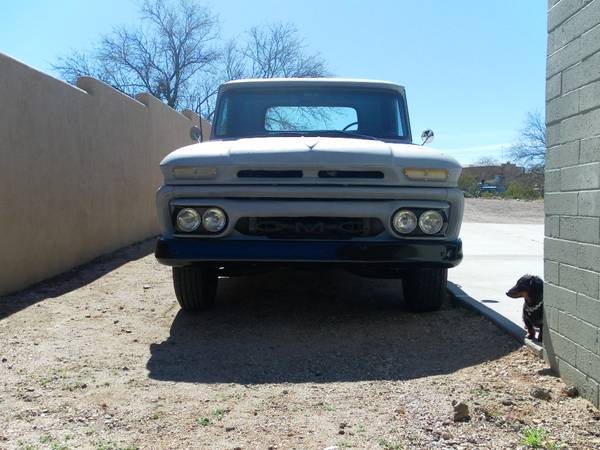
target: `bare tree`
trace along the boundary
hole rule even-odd
[[[145,0],[141,7],[142,25],[137,29],[118,27],[111,33],[103,37],[93,53],[87,56],[80,52],[74,52],[70,55],[59,59],[58,63],[52,67],[68,81],[75,82],[78,77],[84,75],[93,76],[130,95],[134,95],[140,92],[148,92],[175,108],[186,106],[182,104],[202,73],[208,71],[221,57],[215,42],[218,34],[218,22],[215,16],[207,9],[187,0]]]
[[[232,39],[225,44],[223,51],[222,63],[223,79],[228,81],[238,79],[246,78],[248,75],[246,57],[243,50],[238,47],[236,40]]]
[[[189,108],[211,120],[214,113],[214,105],[218,87],[221,83],[232,80],[244,78],[307,77],[323,77],[329,74],[326,63],[318,53],[308,53],[307,46],[296,27],[291,24],[275,23],[253,27],[239,39],[232,39],[224,45],[218,71],[213,77],[198,85],[189,99]]]
[[[502,164],[496,159],[492,157],[488,157],[484,156],[485,157],[481,157],[470,165],[476,167],[493,166],[498,166]]]
[[[256,78],[295,77],[321,77],[327,75],[327,69],[324,61],[318,53],[306,54],[306,45],[300,37],[297,29],[293,24],[276,23],[252,28],[247,32],[248,40],[243,53],[249,64],[249,76]]]
[[[295,26],[281,23],[253,27],[241,39],[231,40],[220,46],[217,40],[219,28],[218,20],[209,10],[192,0],[144,0],[140,9],[142,21],[140,28],[117,27],[109,34],[103,37],[93,51],[88,54],[76,51],[62,58],[52,67],[65,79],[73,84],[81,76],[93,76],[132,96],[142,92],[149,92],[175,109],[189,108],[208,119],[212,119],[218,87],[221,83],[235,79],[252,77],[259,78],[286,77],[317,77],[327,75],[326,64],[319,54],[307,52],[307,47]]]
[[[546,148],[546,143],[545,136],[546,128],[544,119],[540,111],[535,111],[527,113],[522,127],[519,131],[519,136],[516,142],[509,149],[510,154],[513,159],[534,171],[543,170],[545,162]]]
[[[195,84],[186,97],[185,101],[186,107],[196,112],[196,113],[210,121],[212,121],[214,115],[216,95],[220,84],[227,81],[245,78],[247,77],[245,56],[238,46],[235,40],[232,39],[227,42],[222,49],[219,61],[206,77]]]

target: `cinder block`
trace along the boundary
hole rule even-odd
[[[586,296],[578,293],[576,303],[577,301],[576,315],[580,318],[587,322],[588,322],[597,327],[600,327],[600,300],[591,298]]]
[[[596,271],[600,270],[600,246],[591,244],[585,244],[581,243],[583,244],[578,244],[577,266],[581,268],[589,270]]]
[[[600,62],[600,52],[596,52],[596,53],[574,66],[565,70],[562,75],[562,82],[561,91],[563,94],[600,79],[600,73],[598,69]]]
[[[582,190],[600,189],[600,162],[595,162],[561,169],[561,188],[563,191]]]
[[[598,328],[590,324],[572,316],[566,313],[559,313],[559,333],[563,336],[583,347],[586,349],[596,353],[598,352]]]
[[[548,44],[548,55],[550,55],[576,38],[594,27],[598,22],[598,17],[600,17],[600,2],[593,1],[578,13],[572,16],[554,30],[549,33]]]
[[[579,164],[579,156],[580,142],[577,140],[568,143],[548,148],[546,156],[546,169],[548,170],[566,167]]]
[[[577,305],[576,301],[577,293],[549,283],[546,283],[544,287],[544,305],[553,307],[561,311],[576,314]]]
[[[585,111],[591,109],[600,107],[600,81],[597,81],[584,86],[580,89],[571,92],[570,94],[580,93],[579,98],[580,103],[579,106],[580,111]],[[599,41],[600,40],[600,36],[598,36]],[[600,26],[598,29],[600,30]]]
[[[555,284],[559,284],[559,263],[547,260],[544,260],[544,279],[549,282]]]
[[[555,308],[551,307],[547,305],[544,305],[544,321],[547,326],[551,330],[558,332],[558,318],[559,310]]]
[[[562,0],[557,3],[549,10],[548,19],[548,30],[551,31],[575,14],[586,4],[591,0]]]
[[[552,76],[580,62],[581,58],[581,50],[582,38],[576,38],[563,47],[559,49],[548,57],[547,62],[547,77]]]
[[[547,101],[558,97],[561,93],[562,74],[558,73],[550,78],[546,82],[546,99]]]
[[[560,192],[561,193],[551,193],[545,194],[544,198],[546,214],[559,215],[577,215],[577,210],[578,192],[568,192],[564,193]]]
[[[596,244],[600,243],[600,218],[590,217],[574,217],[564,216],[560,218],[560,238],[562,239],[585,243],[589,243]]]
[[[545,173],[545,189],[544,187],[546,193],[552,192],[556,192],[560,191],[561,187],[561,183],[560,179],[561,171],[558,169],[554,170],[547,170]]]
[[[600,50],[600,24],[600,20],[598,20],[598,15],[596,17],[596,25],[588,31],[581,35],[579,48],[580,52],[580,56],[582,60]],[[586,8],[586,12],[581,11],[583,16],[588,16],[588,10],[592,8]],[[598,10],[594,12],[598,14]],[[593,9],[598,9],[597,7]]]
[[[598,294],[600,278],[597,272],[581,269],[580,268],[564,264],[559,264],[559,284],[560,286],[596,299],[598,298]]]
[[[594,191],[583,191],[579,192],[578,199],[578,214],[581,216],[587,216],[600,217],[600,190],[596,190]]]
[[[555,146],[561,143],[560,132],[560,124],[556,124],[554,125],[548,125],[546,128],[546,144],[548,148]]]
[[[563,96],[557,98],[548,102],[546,106],[546,120],[548,124],[554,123],[576,114],[579,112],[580,98],[580,90],[574,90]]]
[[[568,142],[600,134],[600,109],[595,109],[583,114],[567,118],[560,123],[560,140],[564,142]]]
[[[578,348],[577,355],[577,360],[576,364],[576,368],[586,375],[596,380],[600,380],[600,356],[586,349]]]
[[[559,225],[560,221],[559,220],[560,216],[545,216],[545,236],[559,238]]]
[[[578,244],[570,241],[546,237],[544,241],[544,255],[545,259],[563,263],[575,266],[577,265],[578,249]]]
[[[585,112],[589,110],[595,109],[600,107],[600,81],[596,81],[586,85],[579,89],[570,92],[570,94],[577,92],[579,92],[580,103],[579,108],[580,111]],[[598,38],[600,41],[600,36]]]
[[[547,38],[547,55],[548,57],[580,35],[572,36],[574,37],[570,38],[565,30],[565,24],[563,24],[548,33]]]
[[[577,386],[582,396],[598,406],[599,398],[599,387],[598,383],[578,370],[572,365],[562,358],[558,358],[558,371],[560,375],[566,382]]]
[[[584,139],[580,141],[580,163],[596,162],[600,161],[600,137],[597,136],[592,138]]]
[[[575,343],[561,335],[561,334],[551,330],[550,332],[551,342],[552,347],[554,352],[556,356],[569,362],[573,365],[575,365],[577,360],[577,347]],[[559,322],[561,313],[559,311]]]

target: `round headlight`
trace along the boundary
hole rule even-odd
[[[201,222],[201,218],[199,214],[195,209],[189,208],[182,208],[178,213],[176,219],[176,225],[178,230],[185,232],[193,232],[199,227]]]
[[[444,222],[442,215],[437,211],[429,210],[422,213],[419,218],[419,226],[422,231],[427,234],[435,234],[439,233],[443,226]]]
[[[225,227],[227,222],[227,217],[224,211],[220,209],[216,208],[209,208],[203,213],[202,218],[202,224],[205,230],[213,233],[222,231]]]
[[[412,211],[408,210],[400,210],[393,215],[392,222],[393,226],[396,231],[403,234],[408,234],[412,232],[416,228],[417,224],[417,217]]]

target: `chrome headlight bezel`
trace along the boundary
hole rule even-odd
[[[201,216],[195,208],[182,208],[176,213],[175,224],[176,230],[186,233],[191,233],[198,230],[201,224]],[[190,222],[186,222],[187,219]]]
[[[172,224],[175,234],[183,236],[205,236],[220,235],[225,232],[229,223],[229,218],[226,212],[220,207],[205,205],[207,206],[190,206],[183,204],[175,207],[172,213]],[[191,224],[187,225],[185,223],[186,215]],[[219,219],[215,225],[215,216]]]
[[[440,211],[434,210],[426,210],[419,215],[418,221],[419,229],[424,233],[428,235],[435,235],[439,234],[442,230],[444,226],[445,222],[444,217]]]
[[[390,228],[392,233],[399,238],[436,238],[445,236],[449,224],[448,217],[448,212],[444,209],[431,209],[420,207],[404,207],[395,211],[390,217]],[[405,224],[402,228],[398,225],[401,219],[401,215],[410,222],[408,226]],[[430,223],[432,218],[437,219],[434,227]]]
[[[400,209],[393,214],[391,222],[393,230],[397,233],[405,236],[410,234],[414,232],[418,225],[418,220],[416,214],[412,211],[408,209]],[[402,222],[403,218],[405,222],[408,221],[408,226],[401,227]]]
[[[226,213],[220,208],[214,207],[210,207],[205,210],[202,214],[202,226],[207,232],[216,234],[222,232],[226,228],[228,219]]]

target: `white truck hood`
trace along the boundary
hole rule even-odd
[[[336,184],[455,187],[462,168],[456,160],[432,149],[412,144],[390,143],[376,140],[330,137],[269,137],[265,138],[249,138],[225,141],[209,141],[184,147],[174,151],[164,158],[160,166],[167,184]],[[433,169],[447,169],[449,174],[447,181],[416,181],[408,179],[403,172],[404,168]]]

